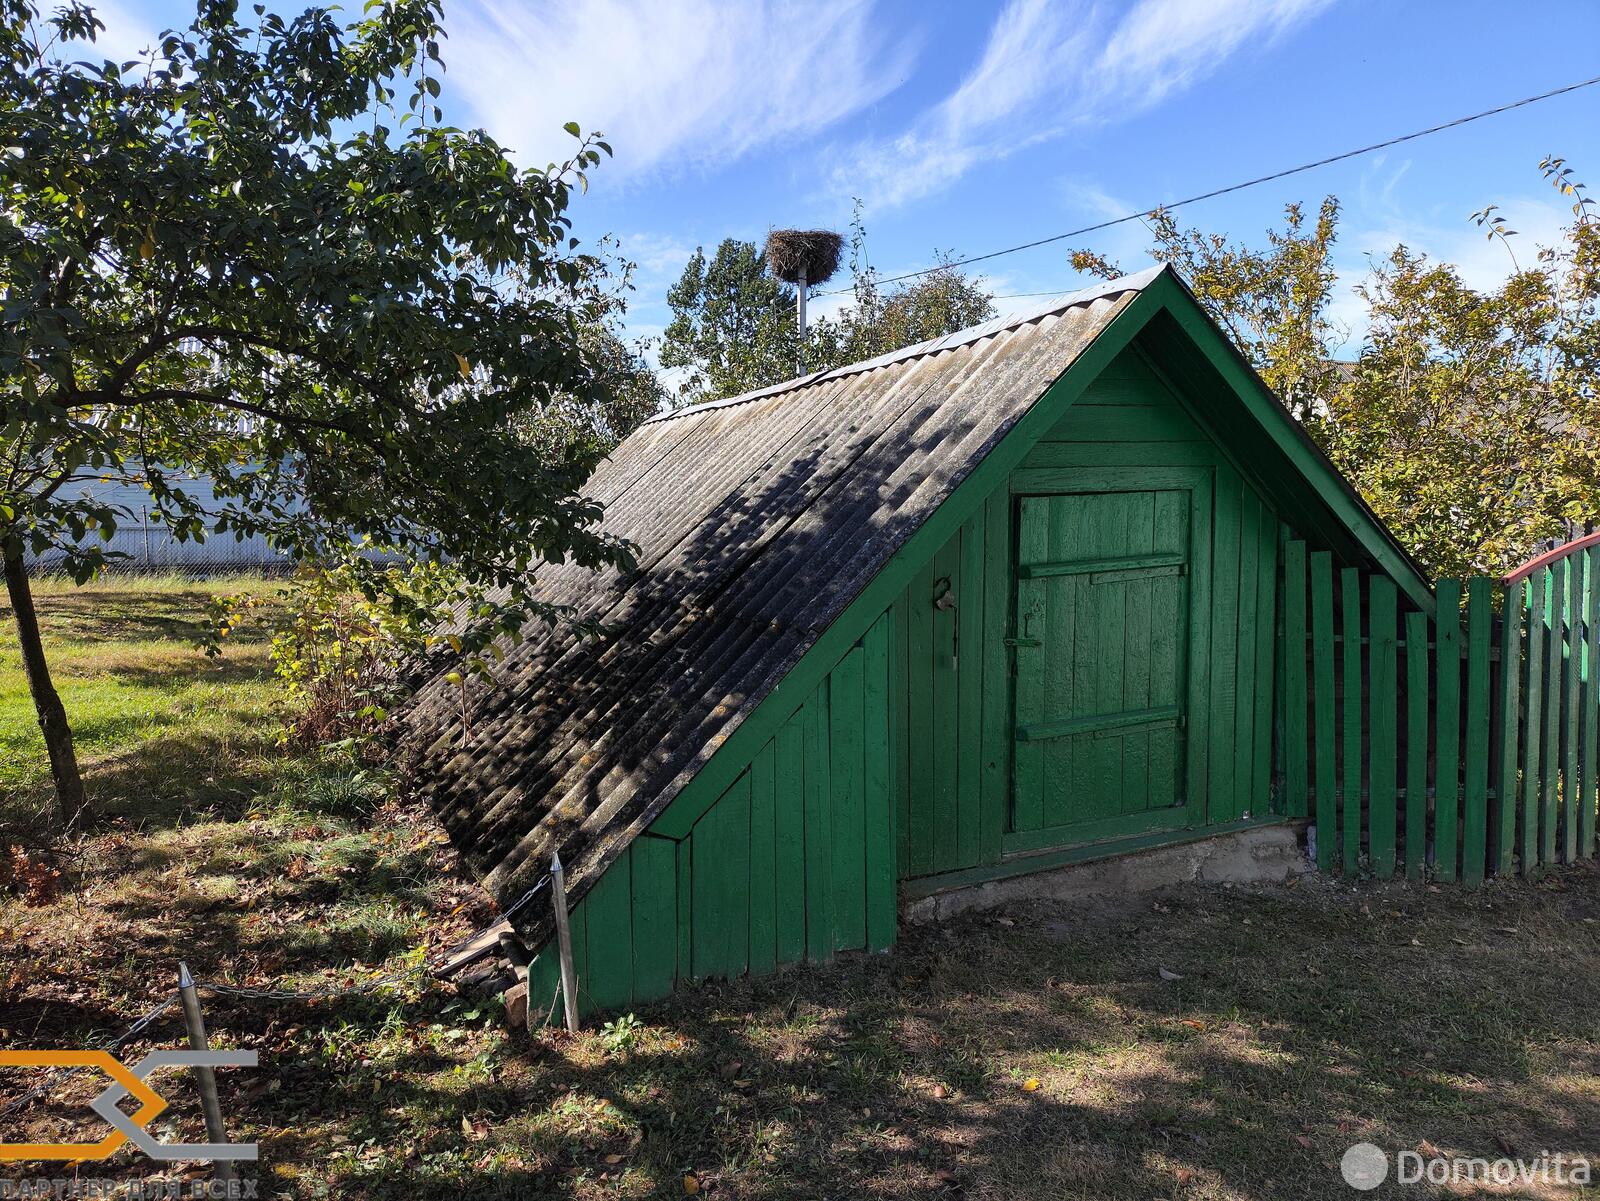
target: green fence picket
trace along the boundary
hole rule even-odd
[[[1541,794],[1545,655],[1543,649],[1548,571],[1542,568],[1531,573],[1527,580],[1526,611],[1526,710],[1522,756],[1522,791],[1521,870],[1524,875],[1536,874],[1540,864],[1538,832]]]
[[[1505,875],[1511,872],[1516,838],[1522,637],[1524,616],[1522,608],[1523,586],[1518,583],[1504,587],[1502,598],[1500,693],[1498,711],[1498,733],[1499,767],[1496,789],[1495,820],[1495,864],[1497,874]]]
[[[1395,868],[1397,719],[1397,588],[1388,577],[1373,575],[1369,583],[1369,668],[1370,694],[1368,818],[1370,868],[1378,878],[1391,878]]]
[[[1545,644],[1543,761],[1541,773],[1540,828],[1540,859],[1543,866],[1548,867],[1557,861],[1558,792],[1561,756],[1560,736],[1561,726],[1562,671],[1564,662],[1564,641],[1561,614],[1565,604],[1567,565],[1565,560],[1557,559],[1550,569],[1544,608],[1546,628],[1544,632]]]
[[[1469,581],[1467,615],[1467,657],[1462,824],[1461,837],[1463,882],[1470,886],[1481,884],[1486,868],[1488,817],[1489,762],[1491,705],[1490,690],[1490,649],[1492,620],[1492,581],[1477,576]]]
[[[1584,688],[1581,693],[1584,704],[1584,733],[1579,761],[1578,824],[1578,855],[1587,859],[1595,854],[1595,809],[1600,791],[1600,747],[1595,740],[1600,739],[1600,544],[1584,552],[1584,584],[1587,588],[1584,606]]]
[[[1436,749],[1434,839],[1434,867],[1436,878],[1453,881],[1457,875],[1460,787],[1459,774],[1460,752],[1460,694],[1462,633],[1460,619],[1461,582],[1457,580],[1440,580],[1436,586],[1437,618],[1435,690],[1436,694]]]
[[[1304,817],[1309,813],[1307,657],[1307,574],[1306,543],[1292,539],[1284,546],[1284,644],[1283,667],[1284,709],[1284,759],[1286,811],[1292,817]]]
[[[1317,857],[1319,870],[1331,871],[1336,862],[1338,809],[1336,751],[1336,697],[1332,558],[1329,552],[1319,551],[1310,554],[1313,657],[1315,697],[1315,762]]]
[[[1566,627],[1562,736],[1561,839],[1563,861],[1569,863],[1576,861],[1578,845],[1578,775],[1581,666],[1583,661],[1582,630],[1583,596],[1583,555],[1568,558],[1568,585],[1566,602],[1563,608]]]
[[[1341,571],[1342,599],[1341,629],[1344,671],[1343,686],[1344,747],[1341,798],[1341,840],[1343,869],[1346,875],[1354,875],[1359,867],[1361,841],[1363,740],[1361,578],[1356,568],[1346,568]]]
[[[1427,787],[1429,762],[1430,664],[1430,625],[1427,615],[1421,612],[1410,612],[1405,615],[1406,710],[1405,845],[1406,877],[1412,880],[1420,880],[1424,873],[1427,845]]]

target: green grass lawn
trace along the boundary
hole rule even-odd
[[[222,657],[211,659],[196,650],[206,601],[215,594],[249,590],[269,594],[282,585],[255,577],[230,577],[197,582],[178,577],[145,578],[113,576],[79,588],[59,576],[35,581],[36,600],[51,671],[69,713],[91,798],[107,813],[138,823],[169,820],[216,807],[235,806],[282,763],[274,751],[285,700],[271,676],[263,640],[247,634]],[[48,800],[48,765],[14,636],[0,637],[0,825],[30,829]],[[11,610],[0,603],[0,627],[11,633]]]
[[[312,1003],[207,996],[206,1013],[217,1044],[259,1050],[260,1070],[222,1073],[223,1106],[236,1138],[259,1140],[262,1197],[473,1198],[817,1197],[1326,1199],[1349,1195],[1336,1166],[1351,1143],[1494,1157],[1600,1151],[1600,872],[1582,867],[1481,889],[1304,881],[1292,888],[1184,888],[1107,905],[1042,903],[903,933],[896,952],[699,988],[582,1035],[506,1030],[499,1000],[469,997],[414,970],[418,961],[493,915],[429,817],[398,800],[386,771],[278,746],[283,704],[256,645],[213,665],[189,647],[206,588],[166,582],[46,595],[41,605],[103,818],[51,861],[63,872],[58,896],[0,898],[0,1046],[74,1047],[117,1032],[169,989],[180,956],[204,979],[246,984],[333,985],[410,971],[399,987]],[[13,657],[0,661],[0,723],[13,799],[37,798],[44,768]],[[98,1137],[104,1130],[72,1103],[93,1093],[86,1081],[0,1125],[0,1139]],[[198,1141],[202,1128],[187,1084],[174,1078],[161,1135]],[[84,1176],[152,1175],[126,1148]],[[1412,1198],[1475,1195],[1417,1184],[1366,1195]],[[176,1045],[182,1029],[170,1018],[150,1032],[159,1045]],[[10,1164],[0,1177],[50,1175],[38,1165]],[[1590,1196],[1571,1190],[1511,1191],[1514,1196]],[[0,1102],[23,1081],[0,1072]]]

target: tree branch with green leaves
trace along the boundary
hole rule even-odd
[[[0,0],[0,436],[0,534],[9,579],[28,553],[53,555],[81,582],[114,560],[105,543],[125,515],[83,484],[105,479],[141,485],[153,515],[180,539],[260,535],[297,560],[347,566],[341,577],[366,598],[422,624],[449,608],[466,658],[532,620],[569,616],[541,599],[531,581],[540,564],[627,565],[631,549],[599,529],[600,509],[579,490],[610,440],[576,436],[575,414],[616,416],[617,348],[601,334],[618,302],[612,261],[575,238],[568,205],[610,147],[574,126],[571,158],[546,170],[521,169],[487,134],[441,123],[441,9],[437,0],[373,0],[354,21],[322,7],[285,17],[257,5],[248,23],[228,0],[202,0],[189,27],[164,33],[139,62],[113,63],[93,56],[100,20],[78,0],[46,16],[28,0]],[[415,564],[449,564],[452,588],[427,590],[427,603],[362,556],[388,550]],[[47,730],[64,819],[85,801],[59,720]],[[55,693],[41,657],[29,670],[42,719]],[[574,436],[529,439],[553,424]]]

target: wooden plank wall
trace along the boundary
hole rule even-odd
[[[1285,780],[1287,813],[1316,819],[1318,863],[1322,869],[1458,881],[1472,887],[1496,871],[1530,873],[1595,855],[1600,787],[1600,692],[1600,546],[1577,550],[1508,587],[1486,578],[1439,581],[1437,618],[1399,609],[1392,581],[1347,567],[1336,571],[1330,555],[1292,539],[1284,548]]]
[[[892,745],[897,765],[893,781],[900,877],[920,877],[970,867],[983,861],[984,735],[987,715],[984,693],[986,620],[1004,622],[1009,603],[1005,592],[986,588],[985,560],[989,515],[980,511],[917,574],[891,607],[890,690]],[[1003,723],[1009,715],[1009,697],[997,715]]]
[[[893,789],[900,768],[890,758],[891,617],[886,613],[844,657],[681,841],[642,833],[571,911],[581,1007],[585,1012],[619,1009],[666,995],[688,980],[765,974],[800,960],[825,961],[841,950],[886,949],[894,942],[897,914]],[[531,1012],[546,1014],[559,978],[555,950],[547,945],[529,969]]]
[[[1178,389],[1136,348],[1114,360],[1024,462],[1024,468],[1198,468],[1210,473],[1213,483],[1213,527],[1210,531],[1209,590],[1203,628],[1192,637],[1189,670],[1206,682],[1209,703],[1189,716],[1188,737],[1199,740],[1202,752],[1193,762],[1187,786],[1205,797],[1205,822],[1218,825],[1270,813],[1274,784],[1273,728],[1282,529],[1281,518],[1180,398]],[[991,556],[990,571],[1006,570],[1007,560]]]

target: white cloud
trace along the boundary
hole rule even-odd
[[[104,26],[93,44],[75,42],[63,48],[68,58],[93,61],[110,60],[118,63],[145,60],[151,50],[159,49],[158,27],[150,21],[135,7],[119,0],[94,0],[92,7],[95,15]]]
[[[1443,211],[1429,216],[1406,215],[1389,203],[1389,189],[1380,194],[1383,202],[1347,215],[1342,224],[1333,262],[1339,277],[1331,310],[1334,320],[1351,334],[1341,353],[1355,354],[1366,332],[1366,306],[1353,289],[1368,275],[1372,262],[1383,259],[1400,243],[1438,263],[1453,265],[1468,286],[1483,292],[1498,288],[1514,270],[1514,262],[1524,270],[1537,265],[1538,247],[1559,245],[1563,228],[1570,223],[1570,212],[1554,192],[1499,197],[1496,215],[1505,217],[1508,228],[1516,231],[1507,244],[1489,238],[1473,223],[1465,206],[1458,212]]]
[[[983,161],[1001,158],[1085,124],[1123,119],[1148,109],[1213,72],[1245,46],[1259,47],[1325,8],[1332,0],[1139,0],[1131,6],[1110,6],[1083,0],[1011,0],[994,23],[981,58],[959,87],[899,136],[857,144],[832,174],[838,192],[863,196],[878,207],[903,203],[945,188]]]
[[[764,144],[811,135],[881,97],[900,83],[911,61],[908,47],[887,45],[871,0],[586,0],[566,4],[476,0],[451,10],[447,85],[470,102],[480,122],[531,166],[567,157],[576,143],[561,130],[568,120],[604,133],[617,154],[606,176],[730,161]]]

